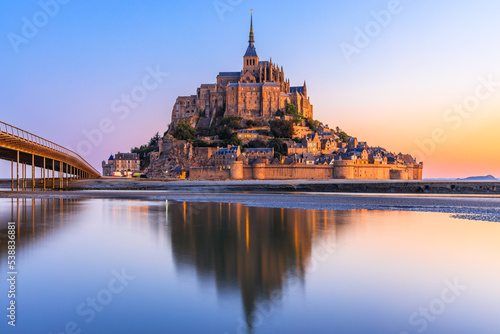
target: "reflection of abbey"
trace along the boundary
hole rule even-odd
[[[310,102],[307,93],[306,83],[299,87],[290,87],[290,80],[285,78],[284,70],[272,62],[272,59],[268,61],[260,61],[255,46],[253,27],[253,21],[251,21],[250,29],[249,44],[243,59],[243,69],[238,72],[222,72],[218,74],[216,84],[203,84],[197,90],[197,95],[178,97],[173,107],[171,129],[179,120],[186,119],[194,126],[199,116],[205,119],[204,125],[208,126],[210,121],[218,111],[223,111],[225,116],[237,116],[246,119],[256,119],[269,120],[275,117],[278,110],[284,111],[288,103],[296,105],[300,114],[307,118],[313,118],[313,107]]]

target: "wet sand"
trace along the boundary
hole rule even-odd
[[[356,210],[360,209],[373,210],[409,211],[438,212],[452,214],[458,218],[497,222],[500,222],[500,196],[487,196],[455,195],[451,196],[384,194],[343,194],[321,193],[307,193],[297,192],[293,193],[255,192],[203,192],[174,190],[164,191],[124,190],[120,191],[114,190],[80,190],[78,191],[34,191],[20,192],[0,191],[0,198],[31,198],[42,199],[46,198],[79,199],[139,200],[146,201],[170,200],[200,203],[199,206],[206,202],[239,203],[256,207],[287,208],[323,210]]]
[[[408,181],[378,180],[279,180],[209,181],[177,180],[160,180],[129,178],[102,178],[98,179],[72,181],[68,190],[158,190],[181,191],[210,192],[280,192],[284,193],[295,192],[357,193],[372,193],[385,194],[389,193],[404,194],[479,194],[500,195],[500,181],[479,181],[475,182],[467,181]]]

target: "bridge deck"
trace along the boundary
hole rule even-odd
[[[76,153],[61,146],[31,133],[10,125],[0,121],[0,159],[11,161],[20,164],[28,165],[73,175],[77,175],[80,177],[100,177],[100,173],[96,170],[86,161]],[[25,173],[22,174],[26,177]]]

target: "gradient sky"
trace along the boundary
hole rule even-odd
[[[283,66],[293,85],[301,85],[306,79],[316,118],[333,127],[337,126],[373,146],[381,146],[392,152],[417,153],[425,163],[424,177],[461,177],[491,174],[500,177],[500,142],[497,135],[500,122],[500,84],[483,87],[482,80],[500,82],[500,47],[497,36],[500,29],[500,3],[490,0],[464,1],[401,0],[398,10],[384,26],[374,24],[373,11],[378,12],[392,8],[389,1],[244,1],[232,1],[223,13],[216,10],[213,3],[228,4],[228,0],[212,1],[71,1],[60,5],[58,10],[37,33],[15,49],[9,39],[15,34],[22,36],[23,18],[43,20],[37,0],[5,1],[0,4],[1,59],[0,120],[22,128],[79,152],[101,172],[100,162],[112,153],[127,151],[146,142],[157,131],[163,134],[170,120],[172,107],[177,96],[194,94],[201,83],[214,83],[219,71],[239,71],[242,67],[242,58],[247,46],[250,8],[254,8],[254,26],[257,52],[262,60],[269,58]],[[112,103],[141,84],[148,70],[158,68],[169,75],[122,119],[112,111]],[[110,119],[114,128],[87,151],[78,150],[87,139],[83,132],[98,128],[103,119]],[[361,30],[370,29],[369,45],[361,45],[348,62],[342,51],[343,42],[354,46],[357,28]],[[470,102],[469,111],[458,114],[449,108]],[[0,176],[6,176],[7,164],[2,162]],[[473,98],[478,89],[481,99]]]

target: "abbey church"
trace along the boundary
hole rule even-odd
[[[224,112],[224,116],[236,116],[245,119],[260,119],[265,121],[275,118],[277,111],[285,111],[286,105],[290,103],[296,105],[300,114],[307,118],[313,118],[313,108],[308,97],[306,83],[302,86],[296,87],[290,87],[290,80],[285,77],[283,68],[273,64],[272,59],[268,61],[260,61],[255,45],[253,26],[253,17],[251,17],[249,40],[249,45],[243,57],[243,69],[238,72],[219,72],[216,84],[203,84],[197,90],[197,94],[190,96],[179,96],[176,100],[172,113],[172,122],[169,130],[173,129],[178,121],[187,119],[194,127],[196,124],[208,127],[217,112]]]

